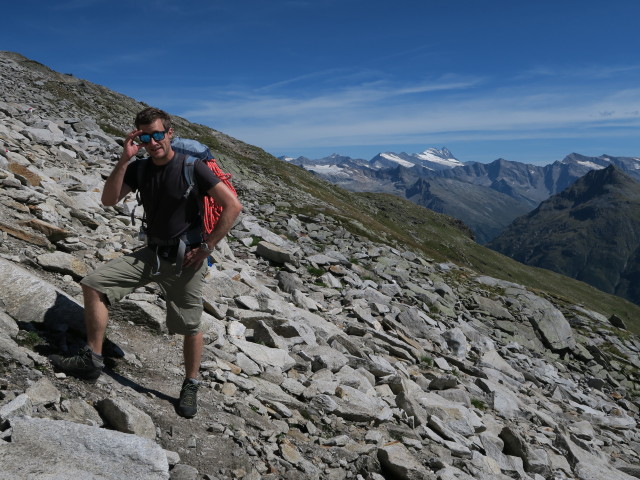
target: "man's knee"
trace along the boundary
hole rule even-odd
[[[82,289],[85,306],[86,308],[87,303],[98,302],[108,305],[108,301],[107,297],[104,293],[100,292],[92,287],[91,287],[82,283],[80,284]]]

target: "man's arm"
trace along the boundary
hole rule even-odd
[[[224,238],[232,227],[235,221],[242,210],[242,206],[238,199],[224,183],[222,180],[208,190],[207,194],[215,200],[223,209],[221,214],[213,230],[205,239],[205,243],[212,249]],[[209,256],[209,253],[199,248],[192,250],[185,255],[185,259],[184,266],[187,267],[193,264],[199,267],[204,260]]]
[[[124,183],[124,177],[129,162],[132,157],[137,154],[141,147],[133,142],[134,138],[142,132],[139,130],[134,130],[125,138],[122,155],[115,166],[110,175],[105,182],[101,199],[104,206],[112,206],[116,204],[132,190],[128,185]]]

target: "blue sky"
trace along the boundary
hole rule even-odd
[[[640,1],[544,0],[533,1],[433,0],[215,0],[147,1],[81,0],[39,1],[25,0],[3,4],[0,49],[15,51],[57,70],[89,80],[260,147],[272,154],[318,158],[334,153],[368,159],[383,151],[415,153],[430,147],[448,147],[459,160],[489,162],[499,158],[535,164],[548,164],[569,154],[640,156],[640,36],[637,27],[640,16]]]

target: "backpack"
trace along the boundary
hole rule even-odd
[[[198,189],[197,182],[195,181],[194,166],[196,160],[200,160],[205,163],[216,176],[237,196],[237,192],[230,181],[231,175],[222,171],[218,165],[216,160],[210,150],[207,146],[195,140],[176,137],[171,141],[172,149],[176,152],[186,155],[183,172],[188,187],[182,197],[186,198],[192,194],[200,196],[199,208],[202,221],[202,231],[206,235],[210,234],[219,219],[223,209],[221,205],[217,204],[213,198],[206,195],[200,195]],[[149,158],[139,159],[141,163],[138,168],[137,173],[138,186],[142,183],[147,163]],[[142,201],[139,188],[136,194],[137,204],[142,206]],[[146,223],[143,216],[143,224]]]
[[[198,231],[192,230],[185,233],[179,238],[167,241],[151,240],[155,245],[179,245],[179,253],[176,259],[177,272],[178,276],[181,271],[182,259],[186,244],[200,243],[214,228],[219,219],[223,209],[221,205],[217,204],[213,198],[199,192],[194,172],[196,160],[202,160],[218,178],[237,196],[237,192],[230,181],[232,175],[222,172],[209,148],[205,145],[195,140],[176,137],[171,141],[172,149],[176,152],[186,155],[183,172],[188,187],[182,197],[187,198],[190,194],[199,196],[199,206],[201,221],[201,227]],[[140,164],[137,170],[137,176],[138,186],[142,184],[147,163],[150,159],[146,157],[139,160]],[[139,238],[147,241],[145,215],[143,215]],[[142,200],[139,187],[136,193],[137,204],[142,206]],[[135,208],[131,214],[132,222],[135,225]]]
[[[202,160],[219,179],[230,189],[233,194],[237,196],[237,192],[229,180],[233,175],[223,172],[217,164],[217,162],[210,150],[207,146],[195,140],[177,137],[172,140],[171,144],[174,151],[187,155],[184,167],[184,174],[188,187],[184,195],[185,199],[193,192],[198,196],[197,184],[194,177],[194,164],[197,159]],[[223,209],[221,205],[217,204],[213,198],[203,194],[200,208],[203,225],[203,231],[207,235],[212,231],[220,217]]]

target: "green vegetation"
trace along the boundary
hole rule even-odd
[[[483,411],[487,409],[487,407],[486,403],[482,400],[476,398],[472,398],[474,399],[471,399],[471,404],[476,408]]]
[[[421,364],[422,364],[430,368],[431,367],[432,367],[434,362],[432,357],[424,356],[420,359]]]
[[[252,247],[257,246],[262,240],[263,242],[263,238],[259,236],[252,236],[252,241],[250,245],[250,247]]]
[[[324,269],[320,268],[317,268],[312,266],[308,266],[307,269],[308,273],[309,273],[314,276],[318,277],[326,273]]]
[[[44,342],[44,341],[36,331],[30,331],[20,330],[16,339],[16,343],[24,347],[32,349],[36,346]]]

